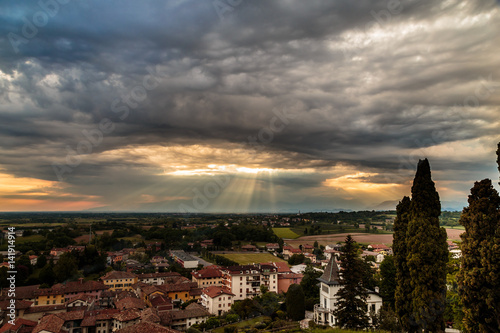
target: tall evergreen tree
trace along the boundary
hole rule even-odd
[[[500,141],[498,144],[497,153],[496,151],[497,155],[497,161],[499,173],[500,171]],[[500,185],[500,182],[499,183]]]
[[[431,332],[444,332],[444,320],[443,316],[445,307],[446,283],[446,265],[448,261],[447,233],[445,229],[439,226],[439,218],[441,211],[441,206],[438,193],[432,180],[430,166],[428,160],[424,159],[419,161],[416,174],[411,191],[412,196],[409,213],[409,220],[406,240],[408,252],[407,261],[412,289],[411,297],[412,309],[410,317],[411,325],[418,325],[418,331]]]
[[[411,309],[411,294],[412,290],[408,265],[407,262],[408,250],[406,238],[409,220],[410,202],[411,204],[410,198],[405,196],[396,207],[396,211],[397,215],[394,224],[393,247],[394,259],[394,263],[396,270],[395,310],[400,321],[405,330],[409,332],[414,332],[417,327],[412,327],[410,319]]]
[[[292,284],[288,289],[286,296],[286,307],[288,315],[292,320],[296,321],[304,319],[305,315],[305,299],[304,292],[302,288],[299,284]]]
[[[500,332],[500,198],[498,193],[493,187],[490,179],[486,179],[475,183],[468,200],[469,206],[464,209],[459,222],[465,227],[465,232],[461,235],[462,241],[461,248],[462,252],[461,267],[458,276],[459,292],[464,308],[464,325],[468,332]]]
[[[383,297],[384,303],[388,305],[394,312],[395,304],[396,276],[396,268],[394,262],[394,256],[386,256],[384,260],[380,263],[380,274],[381,278],[380,285],[380,293]]]
[[[363,263],[359,257],[357,244],[349,234],[346,238],[341,257],[341,263],[342,273],[340,277],[340,281],[341,287],[337,293],[338,299],[334,313],[340,327],[351,329],[363,329],[369,327],[369,318],[367,314],[367,301],[368,294],[363,282],[363,276],[365,273]]]

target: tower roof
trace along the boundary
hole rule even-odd
[[[337,264],[333,255],[332,255],[329,262],[324,271],[324,272],[320,278],[318,278],[319,281],[329,285],[339,285],[340,283],[339,273],[339,269]]]

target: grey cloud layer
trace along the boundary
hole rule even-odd
[[[447,2],[423,1],[400,1],[399,13],[384,16],[393,1],[243,1],[220,19],[211,1],[70,1],[27,43],[14,52],[7,37],[9,32],[21,33],[25,17],[30,20],[40,8],[35,1],[21,3],[11,0],[0,3],[0,88],[0,165],[7,173],[55,181],[51,163],[64,161],[67,146],[75,147],[83,138],[82,130],[95,128],[101,119],[110,117],[116,124],[116,129],[105,137],[103,143],[94,149],[93,154],[131,146],[203,144],[217,146],[243,144],[269,124],[275,110],[293,108],[297,116],[265,149],[277,158],[260,166],[267,167],[328,168],[342,163],[385,176],[372,180],[386,184],[394,173],[395,182],[402,183],[409,173],[402,169],[401,159],[409,160],[409,154],[418,155],[419,148],[487,137],[498,139],[499,91],[479,100],[479,107],[463,106],[481,85],[481,78],[499,81],[500,25],[498,4],[493,1]],[[73,193],[114,196],[103,186],[111,184],[133,192],[150,183],[162,183],[146,165],[123,160],[131,165],[126,168],[116,167],[117,161],[97,160],[89,157],[66,179]],[[148,68],[156,73],[159,85],[122,120],[111,109],[114,100],[128,96],[148,73]],[[443,156],[431,162],[436,170],[469,169],[468,177],[475,177],[478,170],[493,170],[494,157],[464,163],[463,157]],[[325,179],[293,180],[285,174],[278,183],[298,191]],[[172,187],[192,186],[191,180],[167,178]],[[101,177],[109,179],[112,173],[122,180],[112,183],[101,182]]]

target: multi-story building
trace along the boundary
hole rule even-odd
[[[226,312],[230,310],[232,305],[234,302],[234,294],[224,287],[211,286],[203,289],[201,299],[201,305],[205,307],[210,314],[219,316]]]
[[[314,306],[314,320],[316,324],[322,325],[337,326],[337,321],[334,312],[338,298],[337,294],[341,287],[340,282],[340,277],[339,268],[335,259],[334,256],[332,256],[322,275],[318,280],[320,281],[320,303]],[[368,304],[367,315],[371,312],[378,313],[382,305],[382,298],[378,293],[368,290],[367,306]]]
[[[198,271],[192,272],[192,281],[197,283],[199,288],[204,288],[210,286],[222,286],[222,274],[220,270],[220,267],[216,266],[210,266],[206,268]]]
[[[34,306],[41,306],[62,304],[68,301],[78,295],[94,297],[94,299],[98,299],[103,291],[109,288],[105,284],[95,281],[84,281],[81,279],[78,281],[67,282],[55,285],[51,288],[47,288],[37,289],[33,291],[34,299]]]
[[[266,286],[270,292],[278,292],[278,272],[276,267],[270,264],[256,264],[254,265],[232,266],[221,269],[222,275],[222,284],[234,294],[234,300],[241,300],[247,298],[253,298],[261,293],[260,288],[262,286]]]
[[[132,273],[121,271],[112,271],[100,278],[106,286],[108,286],[111,291],[124,291],[131,290],[133,284],[137,283],[138,279],[136,275]]]

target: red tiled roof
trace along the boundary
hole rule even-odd
[[[277,268],[278,272],[279,273],[290,272],[290,268],[288,266],[287,262],[273,262],[274,266]]]
[[[162,326],[154,323],[148,322],[142,322],[128,327],[117,330],[115,333],[135,333],[139,332],[156,333],[180,333],[180,331],[179,331]]]
[[[230,290],[224,287],[212,286],[203,289],[203,293],[212,298],[214,298],[220,295],[225,294],[233,296],[235,296],[234,294],[230,292]]]
[[[33,302],[26,301],[22,300],[15,300],[15,306],[16,310],[26,309],[30,307],[33,303]],[[0,301],[0,309],[5,311],[10,304],[10,300],[3,300],[5,301]]]
[[[36,296],[41,295],[57,295],[73,293],[81,293],[90,292],[108,289],[109,287],[104,284],[100,282],[94,281],[85,281],[81,280],[79,281],[73,281],[54,285],[52,288],[40,289],[36,290],[34,293]]]
[[[101,280],[116,279],[128,279],[137,277],[137,275],[135,274],[123,271],[113,271],[109,272],[101,278]]]
[[[175,292],[188,291],[192,289],[197,288],[198,286],[196,282],[191,282],[187,283],[169,284],[166,284],[158,286],[158,288],[167,292]]]
[[[159,317],[156,309],[150,308],[146,308],[148,309],[143,310],[141,314],[141,321],[144,322],[160,323],[160,317]]]
[[[15,299],[34,299],[35,297],[35,291],[38,290],[40,285],[32,285],[28,286],[24,286],[16,287],[16,292]],[[2,292],[2,296],[0,298],[1,299],[3,300],[8,299],[8,289],[3,288]]]
[[[53,305],[39,306],[31,307],[27,309],[26,309],[25,313],[27,314],[36,313],[44,313],[53,311],[64,310],[66,309],[66,305],[64,304],[56,304],[58,305]]]
[[[140,317],[140,312],[136,310],[132,309],[128,309],[130,310],[125,310],[120,312],[117,314],[113,315],[113,319],[123,322],[134,320]]]
[[[222,274],[219,269],[207,268],[194,272],[190,273],[197,279],[204,278],[211,278],[222,277]]]
[[[65,321],[83,320],[85,312],[84,310],[81,310],[77,311],[64,312],[56,314],[56,316],[57,316]]]
[[[21,318],[16,318],[14,325],[9,324],[8,322],[0,328],[0,333],[3,333],[9,331],[17,331],[23,326],[31,327],[30,328],[30,332],[36,325],[37,327],[37,322]]]
[[[115,304],[116,308],[121,310],[124,309],[144,309],[146,306],[143,300],[133,297],[128,297],[121,300],[119,300],[115,301]]]
[[[62,329],[64,324],[64,320],[55,315],[51,314],[48,315],[43,317],[42,318],[37,326],[33,329],[33,333],[37,333],[43,331],[47,331],[53,333],[60,333]]]

